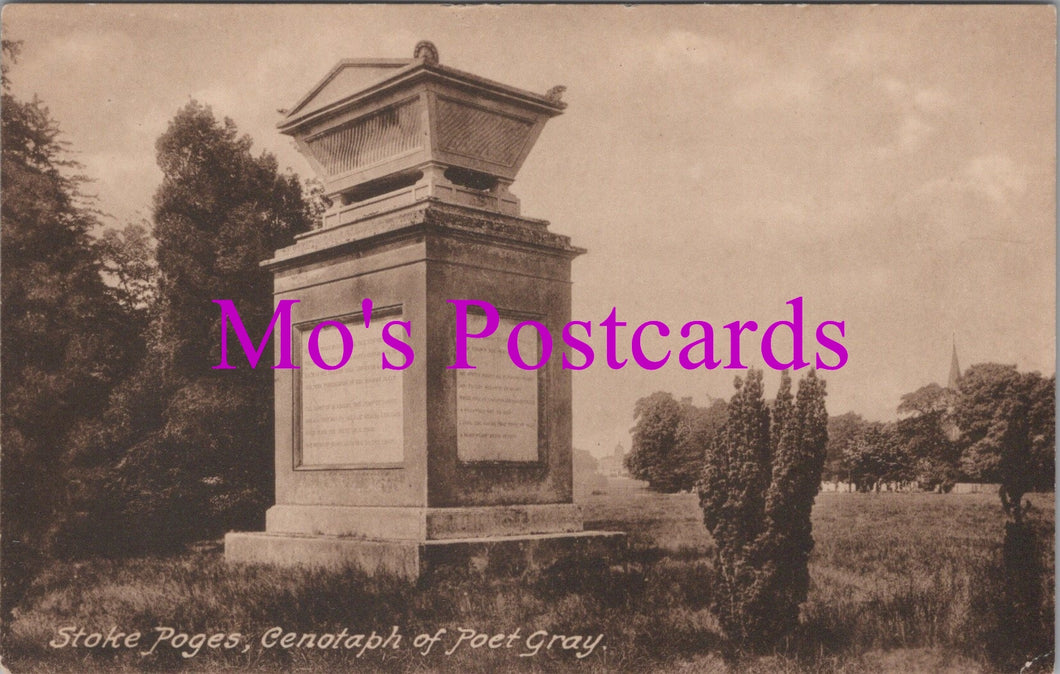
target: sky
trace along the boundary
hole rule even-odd
[[[613,307],[630,326],[656,319],[676,328],[689,321],[769,323],[791,317],[786,301],[803,296],[808,346],[819,321],[844,321],[848,363],[827,374],[829,413],[855,412],[875,421],[893,419],[901,395],[932,382],[946,384],[954,335],[962,367],[989,360],[1052,374],[1055,370],[1056,205],[1055,10],[1052,6],[485,6],[41,5],[15,4],[3,8],[3,34],[24,44],[11,74],[16,96],[39,96],[51,110],[115,226],[150,216],[151,198],[160,181],[153,144],[177,111],[192,99],[208,104],[297,174],[313,175],[289,138],[276,132],[280,108],[290,107],[343,57],[410,57],[417,41],[435,42],[443,64],[537,92],[565,84],[566,112],[549,121],[513,185],[524,215],[542,219],[590,252],[574,261],[572,318],[599,324]],[[621,442],[628,450],[635,400],[660,389],[702,405],[733,393],[734,370],[686,371],[673,363],[653,372],[632,365],[613,372],[601,360],[573,376],[574,445],[603,456]],[[745,341],[745,364],[764,367],[755,340]],[[648,342],[653,353],[684,345],[673,340]],[[774,391],[780,374],[766,370],[767,393]]]

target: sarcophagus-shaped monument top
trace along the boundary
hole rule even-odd
[[[429,198],[518,216],[518,200],[507,191],[547,121],[567,107],[560,99],[564,87],[557,86],[542,95],[503,84],[439,64],[437,49],[429,41],[417,44],[413,59],[347,59],[340,62],[289,111],[277,127],[294,138],[321,178],[332,207],[325,216],[325,226],[334,226],[390,208]]]

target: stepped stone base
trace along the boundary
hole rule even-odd
[[[583,529],[580,508],[572,504],[527,505],[435,508],[419,507],[331,506],[321,505],[276,505],[268,510],[266,516],[266,531],[270,533],[286,533],[374,539],[418,541],[536,534],[577,532]]]
[[[560,560],[585,557],[606,560],[620,559],[625,548],[625,533],[583,530],[580,508],[571,504],[435,508],[417,507],[373,507],[302,505],[275,505],[266,514],[266,532],[233,532],[225,536],[225,557],[228,562],[288,566],[359,567],[372,574],[382,572],[412,579],[446,568],[515,575],[529,569],[546,567]]]
[[[620,532],[579,531],[579,532],[418,541],[404,540],[373,540],[334,536],[239,532],[227,534],[225,538],[225,557],[228,562],[269,564],[278,566],[359,567],[371,574],[386,573],[413,580],[443,569],[516,575],[530,569],[545,568],[559,561],[574,558],[597,559],[604,563],[622,558],[627,536]]]

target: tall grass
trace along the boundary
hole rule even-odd
[[[822,494],[814,511],[815,550],[810,565],[812,585],[799,633],[775,656],[736,660],[727,647],[710,612],[710,544],[692,496],[638,495],[633,506],[628,499],[599,497],[585,505],[590,520],[629,529],[633,543],[626,563],[571,562],[515,578],[450,573],[413,585],[391,578],[369,578],[354,569],[339,572],[226,566],[216,543],[174,556],[56,564],[36,581],[3,640],[3,662],[13,672],[178,671],[586,671],[807,672],[880,671],[990,671],[983,643],[991,628],[990,602],[998,580],[995,572],[1003,529],[1000,506],[988,495],[876,494]],[[248,652],[203,649],[197,656],[184,659],[176,649],[160,648],[147,657],[130,650],[49,648],[59,628],[70,624],[105,633],[111,626],[144,632],[145,644],[156,626],[170,626],[188,633],[240,632],[251,637]],[[452,636],[462,627],[492,633],[547,631],[551,634],[604,635],[600,646],[586,659],[556,649],[521,658],[525,648],[417,652],[409,642],[416,634],[437,632],[442,627]],[[262,648],[257,642],[264,631],[276,625],[294,632],[388,632],[396,625],[406,640],[398,650],[370,651],[357,659],[356,651]],[[1036,497],[1038,515],[1052,532],[1051,497]]]

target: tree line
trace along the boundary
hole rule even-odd
[[[1018,483],[1021,493],[1054,489],[1055,401],[1055,375],[1047,378],[1036,372],[1019,372],[1015,366],[986,363],[971,366],[959,380],[956,389],[930,384],[902,396],[896,409],[899,419],[889,422],[870,422],[854,412],[829,417],[826,456],[821,479],[851,484],[857,491],[879,490],[886,484],[948,493],[957,482]],[[692,489],[702,471],[705,450],[723,427],[728,414],[728,402],[713,399],[705,408],[693,405],[690,398],[678,401],[667,392],[657,392],[636,401],[631,449],[625,464],[633,477],[647,481],[653,490],[670,493]]]

